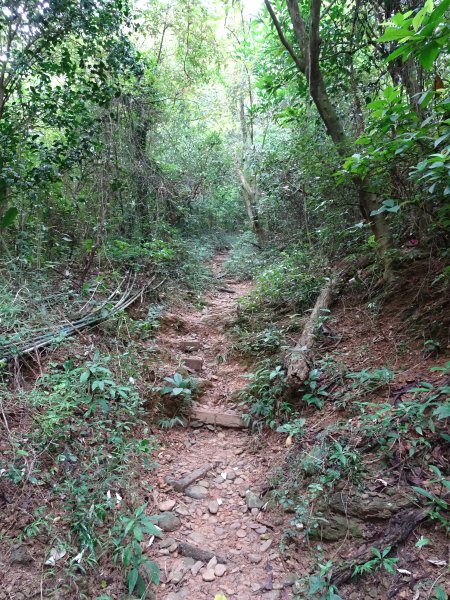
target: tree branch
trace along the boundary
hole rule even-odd
[[[281,42],[288,52],[296,65],[299,71],[305,74],[305,65],[304,60],[299,57],[296,53],[294,49],[285,36],[283,32],[279,21],[269,0],[264,0],[267,9],[277,32]]]

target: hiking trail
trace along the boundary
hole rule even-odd
[[[299,565],[292,559],[280,553],[278,548],[286,516],[267,512],[259,494],[266,483],[268,473],[282,454],[282,443],[272,435],[254,436],[244,428],[215,426],[191,420],[190,426],[160,433],[160,449],[156,457],[159,467],[147,482],[154,485],[153,499],[161,517],[158,524],[166,533],[148,549],[148,556],[161,567],[161,584],[156,591],[157,600],[189,600],[212,599],[221,592],[229,600],[283,600],[294,597],[291,588]],[[238,298],[249,291],[250,283],[234,281],[223,276],[222,267],[226,254],[218,254],[213,263],[214,273],[221,283],[219,287],[206,295],[203,310],[181,308],[162,328],[157,343],[174,354],[188,359],[185,364],[194,365],[206,388],[198,403],[198,407],[208,412],[239,416],[237,403],[231,397],[246,385],[246,367],[235,358],[226,329],[235,318]]]

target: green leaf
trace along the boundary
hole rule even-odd
[[[412,32],[407,28],[390,28],[386,29],[385,33],[377,40],[380,42],[386,42],[404,39],[412,37]]]
[[[133,568],[128,574],[128,586],[129,594],[132,594],[137,582],[139,574],[138,568]]]
[[[420,63],[425,69],[432,69],[434,62],[438,56],[441,50],[440,46],[434,41],[432,41],[424,46],[417,56]]]
[[[419,540],[416,542],[415,546],[419,548],[420,548],[428,544],[430,541],[429,539],[422,536],[421,536]]]
[[[433,411],[433,415],[437,417],[439,419],[445,419],[450,417],[450,402],[447,402],[447,403],[440,406]]]
[[[3,217],[0,222],[0,228],[5,228],[12,224],[16,218],[18,214],[18,210],[16,207],[12,207],[8,209]]]
[[[85,371],[81,374],[80,379],[80,383],[84,383],[89,379],[90,375],[90,371]]]

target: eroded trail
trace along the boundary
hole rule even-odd
[[[245,429],[207,425],[192,422],[190,427],[172,429],[160,439],[164,445],[157,458],[159,466],[154,494],[155,503],[164,516],[160,524],[167,534],[149,549],[149,554],[161,567],[162,583],[157,592],[158,600],[195,599],[212,599],[221,592],[229,600],[274,600],[292,598],[292,574],[297,565],[281,556],[278,549],[282,527],[281,519],[265,512],[258,494],[265,482],[268,470],[281,450],[277,444],[264,439],[263,447],[257,450],[252,438]],[[199,374],[206,389],[199,402],[202,409],[216,413],[237,414],[235,402],[230,401],[230,395],[245,386],[245,367],[234,358],[230,350],[231,342],[226,333],[226,326],[235,318],[237,298],[248,292],[248,284],[221,279],[221,288],[206,296],[204,309],[198,311],[192,310],[177,314],[183,324],[163,329],[158,342],[182,360],[188,340],[196,348],[190,356],[203,362]],[[224,255],[218,255],[215,264],[216,275],[220,278]],[[185,488],[186,481],[178,481],[190,473],[195,481]]]

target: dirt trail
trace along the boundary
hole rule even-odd
[[[263,447],[257,453],[253,439],[246,430],[203,426],[176,428],[163,435],[161,441],[165,446],[157,458],[159,465],[154,493],[154,498],[159,510],[168,512],[161,526],[168,532],[148,550],[150,557],[158,563],[162,572],[162,584],[157,591],[157,600],[175,600],[184,598],[189,600],[212,599],[221,592],[229,600],[282,600],[294,597],[290,586],[296,565],[280,555],[278,548],[282,527],[282,522],[259,508],[261,502],[256,494],[264,484],[267,473],[281,450],[278,440],[263,439]],[[236,404],[230,401],[230,394],[246,385],[244,366],[235,360],[230,352],[231,342],[227,337],[225,327],[236,315],[236,299],[248,291],[248,284],[230,281],[222,278],[221,267],[226,255],[219,255],[215,261],[215,273],[220,279],[222,288],[206,296],[204,308],[200,311],[190,310],[178,314],[183,328],[163,328],[158,343],[180,355],[183,340],[199,340],[200,348],[193,353],[204,361],[201,377],[208,380],[208,388],[200,400],[202,407],[221,412],[236,412]],[[213,467],[190,488],[177,492],[168,481],[171,477],[177,480],[208,463]],[[199,562],[195,558],[182,556],[184,542],[219,557],[219,566],[214,566],[216,560]],[[226,572],[220,565],[226,561]],[[198,500],[189,496],[202,496]]]

